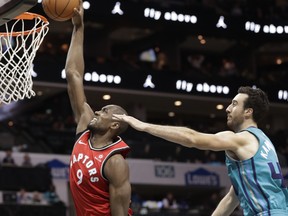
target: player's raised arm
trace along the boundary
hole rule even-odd
[[[86,102],[86,97],[84,91],[83,81],[84,71],[84,56],[83,52],[84,34],[84,23],[83,19],[84,15],[84,11],[82,5],[82,1],[79,8],[75,8],[74,15],[72,19],[73,26],[73,31],[70,45],[67,56],[65,68],[66,75],[68,86],[68,92],[72,109],[74,114],[75,120],[78,124],[76,133],[81,131],[86,128],[92,117],[94,115],[92,110]],[[79,121],[81,117],[81,122]]]

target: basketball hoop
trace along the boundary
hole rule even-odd
[[[32,89],[33,83],[32,79],[33,65],[33,61],[40,46],[45,36],[50,31],[48,27],[49,23],[46,18],[38,14],[26,12],[5,23],[5,30],[0,33],[0,102],[8,104],[12,101],[16,101],[35,96],[35,93]]]

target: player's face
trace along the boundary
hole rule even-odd
[[[100,133],[104,133],[108,131],[110,127],[112,122],[113,122],[112,118],[113,112],[113,106],[109,105],[104,107],[99,111],[95,111],[95,115],[93,119],[90,122],[88,126],[89,129],[94,131],[95,132]]]
[[[248,96],[249,95],[243,94],[237,94],[233,99],[231,103],[227,108],[226,110],[227,116],[227,124],[229,128],[236,132],[240,129],[240,127],[244,121],[245,117],[244,116],[244,103]]]

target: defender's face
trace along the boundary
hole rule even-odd
[[[226,110],[227,116],[227,123],[228,127],[234,131],[236,131],[238,130],[240,125],[244,122],[244,103],[248,96],[247,94],[237,94],[233,99],[231,103],[227,108]]]

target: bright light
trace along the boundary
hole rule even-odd
[[[261,29],[261,28],[260,24],[257,24],[253,22],[247,21],[245,24],[245,28],[247,31],[251,31],[257,33],[259,33]],[[264,32],[264,29],[263,30]]]
[[[111,96],[109,95],[103,95],[103,100],[110,100],[111,98]]]
[[[42,96],[43,94],[43,92],[41,91],[37,91],[37,96]]]
[[[202,45],[206,44],[206,40],[205,39],[201,39],[203,40],[200,40],[200,42]]]
[[[278,95],[278,99],[281,100],[287,100],[288,102],[288,91],[284,90],[279,90]]]
[[[9,127],[11,127],[15,124],[14,123],[13,121],[9,121],[8,124]]]
[[[281,63],[282,65],[282,59],[278,58],[276,60],[276,64],[280,65]]]
[[[116,2],[116,3],[112,11],[110,12],[113,14],[123,15],[124,13],[122,9],[121,8],[121,3],[120,2]]]
[[[183,80],[178,80],[176,83],[176,89],[181,90],[186,90],[187,92],[191,92],[193,88],[193,83],[188,82],[184,80],[182,81]]]
[[[282,34],[284,32],[284,28],[282,26],[278,26],[276,29],[276,30],[278,34]]]
[[[170,117],[175,117],[175,113],[173,112],[169,112],[168,115]]]
[[[176,106],[181,106],[182,104],[182,102],[180,101],[175,101],[174,104]]]
[[[168,21],[173,21],[184,22],[188,23],[190,22],[194,24],[197,23],[197,17],[194,15],[183,14],[179,14],[174,11],[170,12],[165,12],[164,15],[164,19]]]
[[[220,17],[216,25],[217,28],[222,28],[226,29],[227,28],[227,24],[226,26],[224,19],[225,20],[224,16],[220,16]]]
[[[90,9],[90,5],[91,7],[90,2],[86,1],[85,1],[83,3],[83,8],[87,10]]]
[[[222,104],[218,104],[216,107],[217,110],[223,110],[224,106]]]

